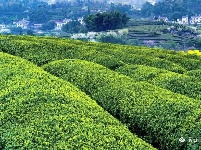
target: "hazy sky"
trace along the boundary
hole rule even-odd
[[[143,3],[147,1],[151,2],[152,3],[153,3],[158,0],[106,0],[109,2],[119,3],[123,3],[138,4]],[[52,2],[63,1],[76,1],[74,0],[41,0],[43,1],[50,2],[54,3]],[[105,1],[103,0],[89,0],[92,1]]]

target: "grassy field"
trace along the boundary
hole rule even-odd
[[[201,57],[194,54],[169,50],[157,49],[138,46],[119,45],[104,43],[99,43],[85,42],[74,40],[49,37],[15,36],[0,36],[0,149],[102,149],[117,149],[128,150],[133,149],[190,150],[196,150],[201,149],[201,96],[200,92],[201,88]]]

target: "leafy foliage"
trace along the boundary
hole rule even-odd
[[[84,21],[86,23],[86,27],[87,27],[89,31],[101,31],[112,30],[124,27],[127,22],[128,22],[129,18],[124,14],[118,11],[113,11],[111,12],[107,12],[95,14],[92,14],[88,16],[85,16]]]
[[[45,31],[48,30],[52,30],[56,27],[56,23],[53,21],[48,21],[48,22],[43,24],[41,28],[41,29]]]
[[[79,21],[72,21],[62,26],[62,31],[70,33],[78,33],[85,32],[83,33],[87,32],[87,30]]]
[[[192,70],[185,73],[190,76],[191,76],[196,80],[201,82],[201,69],[196,69],[198,70]]]

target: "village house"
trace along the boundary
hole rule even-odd
[[[62,21],[57,20],[56,22],[55,20],[56,25],[55,30],[61,30],[63,25],[67,24]]]
[[[27,29],[29,24],[29,20],[28,22],[27,20],[23,18],[24,19],[13,23],[17,26],[15,27],[21,27],[23,29]]]
[[[177,21],[171,21],[172,23],[185,24],[187,25],[190,24],[192,25],[195,24],[201,25],[201,15],[191,16],[190,20],[189,18],[186,14],[186,16],[182,16],[182,18],[180,19],[175,20]],[[161,21],[168,22],[168,18],[167,17],[163,17],[159,16],[157,20],[157,21]]]
[[[60,21],[60,20],[55,21],[56,25],[55,30],[61,30],[63,25],[64,25],[74,20],[70,19],[65,19],[63,20]],[[78,17],[78,21],[83,25],[84,25],[84,21],[83,17],[79,18]]]
[[[86,24],[84,22],[84,18],[82,17],[77,19],[79,20],[78,21],[83,25]]]
[[[5,29],[6,27],[6,25],[4,24],[0,24],[0,29]]]
[[[182,16],[181,23],[182,24],[189,24],[189,21],[188,16]]]
[[[10,33],[10,29],[4,24],[0,24],[0,33]]]
[[[177,21],[175,22],[172,23],[185,24],[189,24],[189,21],[188,16],[182,16],[182,19],[177,19]]]
[[[72,21],[72,19],[66,19],[66,17],[63,21],[63,23],[67,24],[68,23]]]
[[[157,21],[161,21],[168,22],[168,18],[166,17],[159,16],[157,20]]]
[[[190,24],[197,24],[195,23],[200,24],[201,24],[201,15],[195,15],[197,16],[192,16],[190,22]]]
[[[63,25],[64,25],[70,22],[71,21],[73,20],[71,19],[66,19],[62,20],[61,21],[59,20],[55,21],[56,25],[55,30],[61,30]]]
[[[32,27],[34,29],[40,29],[42,26],[42,24],[33,24]]]

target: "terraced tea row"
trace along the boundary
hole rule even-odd
[[[172,72],[162,69],[152,67],[148,66],[138,65],[124,65],[115,70],[116,71],[120,73],[128,76],[132,78],[137,81],[146,81],[154,85],[167,89],[176,93],[179,93],[187,96],[192,98],[201,100],[201,78],[196,78],[193,76],[189,76],[184,74],[180,74]],[[186,73],[190,75],[196,71],[191,71],[189,72]]]
[[[152,49],[144,47],[125,46],[108,44],[98,43],[90,43],[78,41],[62,39],[50,38],[30,37],[16,36],[0,36],[0,51],[6,52],[15,55],[19,56],[31,61],[40,66],[51,61],[56,60],[67,58],[71,58],[82,59],[98,63],[112,69],[118,68],[123,62],[126,63],[146,65],[154,67],[160,68],[179,73],[183,73],[187,70],[191,70],[200,69],[201,63],[200,57],[188,55],[184,55],[180,53],[173,51],[169,51],[158,49]]]
[[[30,42],[28,37],[26,40],[22,37],[18,39],[17,37],[8,37],[8,39],[4,37],[5,39],[1,40],[0,42],[1,48],[0,46],[0,51],[1,51],[14,55],[22,57],[40,66],[47,63],[52,61],[67,58],[76,58],[83,59],[99,63],[109,68],[114,68],[117,66],[121,66],[123,62],[118,59],[111,56],[95,50],[92,48],[88,48],[83,45],[83,46],[71,41],[72,40],[51,39],[53,38],[47,39],[36,38],[30,37],[31,38]]]
[[[201,83],[201,69],[196,70],[188,71],[186,74],[190,76],[194,77],[194,79],[200,81]]]
[[[13,149],[89,149],[134,149],[149,150],[154,148],[131,133],[127,128],[105,111],[93,100],[70,83],[51,75],[40,68],[25,60],[0,52],[0,132],[0,149],[10,150]]]
[[[200,118],[201,114],[201,101],[186,97],[180,94],[177,94],[150,84],[146,82],[137,82],[127,76],[121,75],[104,67],[94,63],[81,60],[71,60],[65,60],[55,61],[43,66],[44,69],[49,72],[72,83],[80,88],[94,99],[106,110],[123,122],[128,124],[130,130],[137,134],[144,139],[158,148],[171,150],[190,149],[199,149],[201,143],[179,142],[180,137],[189,138],[197,138],[201,137],[201,122]]]

